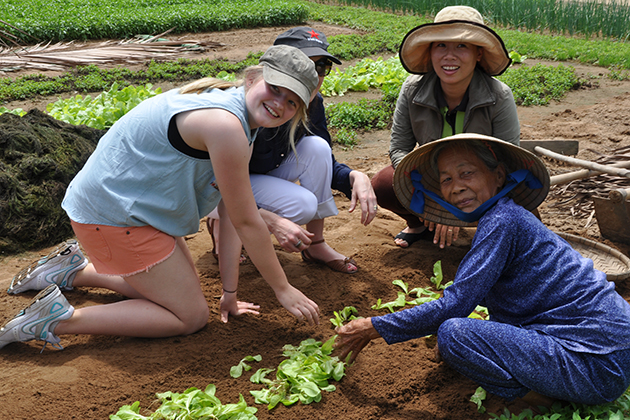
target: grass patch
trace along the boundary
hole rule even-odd
[[[586,37],[605,37],[617,40],[627,40],[630,35],[630,29],[627,24],[630,19],[630,6],[622,1],[614,0],[607,1],[591,0],[573,1],[553,0],[468,0],[463,3],[457,0],[448,0],[441,2],[436,2],[432,0],[416,0],[412,2],[405,0],[340,0],[341,4],[367,6],[383,10],[433,16],[446,6],[465,4],[475,8],[494,25],[532,31],[544,30],[563,35],[582,35]]]
[[[109,0],[89,2],[82,0],[14,0],[4,5],[0,18],[31,36],[44,41],[81,40],[108,38],[128,38],[138,34],[158,34],[173,28],[173,33],[215,31],[266,26],[295,25],[305,21],[308,14],[307,9],[302,1],[288,0],[235,0],[226,1],[212,0],[205,1],[183,0],[147,0],[136,2],[130,2],[123,0]]]

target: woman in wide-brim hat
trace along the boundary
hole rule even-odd
[[[630,386],[630,305],[618,294],[603,272],[594,269],[592,261],[583,257],[567,242],[549,229],[530,211],[543,201],[549,189],[549,173],[540,158],[522,148],[489,136],[462,134],[425,144],[405,157],[396,170],[395,186],[401,200],[412,212],[437,223],[478,223],[470,249],[460,264],[453,280],[440,299],[391,314],[352,321],[338,330],[337,348],[342,359],[351,353],[351,363],[372,339],[382,337],[390,344],[436,334],[438,354],[448,365],[476,382],[486,390],[509,401],[519,397],[533,406],[550,405],[556,400],[588,404],[602,404],[617,399]],[[468,318],[478,305],[486,307],[490,316],[488,320]]]
[[[386,208],[403,218],[407,225],[395,238],[396,244],[404,248],[421,239],[431,240],[443,247],[457,239],[458,228],[450,230],[444,225],[434,225],[412,213],[399,202],[393,188],[393,174],[400,161],[417,146],[454,134],[465,133],[477,133],[492,136],[518,145],[520,141],[520,127],[515,103],[510,88],[494,77],[504,72],[511,63],[508,53],[499,35],[486,25],[478,11],[468,6],[451,6],[443,9],[437,14],[433,23],[421,25],[413,29],[405,36],[400,49],[400,59],[405,69],[412,73],[402,86],[396,107],[391,134],[390,157],[392,164],[378,172],[371,180],[380,206]]]

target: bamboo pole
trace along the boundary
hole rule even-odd
[[[571,165],[578,166],[612,175],[626,177],[630,178],[630,170],[609,165],[604,165],[593,162],[566,156],[554,152],[536,145],[534,151],[542,155],[571,164]]]
[[[587,178],[603,174],[604,172],[594,170],[586,169],[581,169],[583,170],[556,175],[550,177],[550,185],[558,185],[568,183],[575,180],[580,179]],[[620,168],[630,168],[630,161],[623,161],[625,162],[620,162],[609,165],[608,166]]]

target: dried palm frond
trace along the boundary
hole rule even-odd
[[[137,36],[133,39],[117,41],[106,41],[96,45],[78,44],[71,42],[51,44],[47,43],[41,43],[28,47],[20,46],[12,48],[0,48],[0,70],[9,71],[23,69],[62,71],[72,67],[86,65],[141,64],[153,58],[169,58],[180,57],[186,54],[203,52],[208,48],[215,49],[225,45],[221,43],[212,41],[204,42],[193,40],[180,40],[172,41],[160,38],[168,32],[154,36]]]
[[[630,178],[604,174],[592,177],[573,181],[565,185],[558,185],[551,187],[548,197],[554,201],[550,206],[559,210],[568,212],[575,216],[583,218],[587,218],[594,213],[593,197],[608,198],[609,190],[620,188],[630,188]],[[606,155],[594,150],[587,149],[600,156],[595,162],[600,164],[609,165],[630,160],[630,147],[626,146],[618,149],[613,150],[611,155]]]

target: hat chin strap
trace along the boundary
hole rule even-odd
[[[415,168],[410,174],[414,190],[409,208],[418,214],[424,214],[425,196],[426,195],[442,206],[445,209],[462,221],[470,223],[478,221],[486,212],[490,208],[501,198],[507,194],[524,180],[528,188],[533,189],[538,189],[543,187],[542,183],[528,169],[522,169],[511,173],[506,176],[506,183],[503,189],[498,193],[483,203],[473,211],[468,213],[461,210],[449,203],[445,201],[433,192],[426,189],[421,182],[422,176]]]

